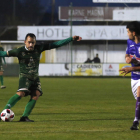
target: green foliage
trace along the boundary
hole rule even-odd
[[[3,140],[7,139],[14,140],[32,140],[36,139],[41,140],[102,140],[127,140],[138,139],[140,135],[139,131],[130,131],[130,127],[133,121],[135,112],[135,101],[131,93],[130,80],[129,78],[41,78],[42,88],[44,92],[38,101],[34,109],[29,118],[36,121],[33,123],[28,123],[18,122],[18,121],[22,114],[25,106],[29,99],[29,97],[26,97],[19,101],[12,109],[15,113],[15,118],[13,122],[0,122],[0,139]],[[0,109],[2,110],[8,100],[11,96],[15,94],[18,86],[18,77],[4,77],[6,88],[7,89],[0,90]]]

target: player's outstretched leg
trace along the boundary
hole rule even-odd
[[[137,97],[136,105],[135,114],[135,118],[133,124],[130,128],[132,130],[139,130],[139,126],[140,112],[140,97]]]
[[[9,109],[13,107],[21,98],[22,97],[17,94],[15,94],[15,95],[11,97],[6,105],[3,110],[5,109]],[[1,121],[1,117],[0,119]]]
[[[22,97],[17,94],[16,94],[10,98],[8,102],[4,108],[5,109],[9,109],[13,107],[21,98]]]
[[[32,111],[32,110],[34,107],[36,103],[36,100],[32,99],[30,99],[30,100],[27,104],[25,108],[25,110],[21,118],[20,117],[20,121],[27,122],[34,122],[34,121],[29,119],[28,117]]]

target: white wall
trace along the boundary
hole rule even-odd
[[[84,45],[74,45],[72,48],[73,52],[72,50],[73,62],[76,63],[82,63],[86,61],[87,59],[88,58],[93,59],[96,55],[97,52],[101,61],[101,63],[125,63],[125,55],[126,45],[121,45],[123,44],[117,45],[108,45],[107,49],[106,50],[106,45],[86,45],[82,44]],[[71,58],[71,50],[69,46],[63,46],[65,47],[58,48],[56,51],[56,62],[60,63],[61,62],[70,62]]]
[[[87,44],[75,45],[72,46],[72,62],[75,63],[82,63],[86,61],[87,59],[88,58],[93,59],[96,55],[97,52],[99,55],[100,60],[101,58],[101,63],[125,63],[125,58],[124,60],[125,55],[126,45],[122,44],[116,45],[114,44],[110,45],[110,44],[106,46],[106,44],[99,45],[93,44],[88,44],[88,42],[87,40]],[[45,62],[48,63],[70,63],[71,61],[71,49],[70,44],[67,45],[53,50],[47,51],[46,52],[46,57]],[[23,45],[24,44],[2,44],[2,47],[3,45],[5,51],[9,50],[15,47],[19,47]],[[17,58],[9,57],[10,58],[6,58],[6,62],[9,63],[18,63]]]

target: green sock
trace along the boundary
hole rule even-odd
[[[0,77],[1,85],[3,85],[3,76],[1,74]]]
[[[22,116],[24,117],[28,117],[30,114],[36,103],[36,100],[32,99],[30,99],[30,100],[27,105],[26,104],[25,110]]]
[[[8,102],[4,108],[5,109],[9,109],[15,105],[21,98],[19,95],[16,94],[10,98]]]

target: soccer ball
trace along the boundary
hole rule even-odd
[[[13,121],[14,117],[15,116],[13,111],[9,109],[4,109],[1,113],[1,120],[4,121],[8,122]]]

